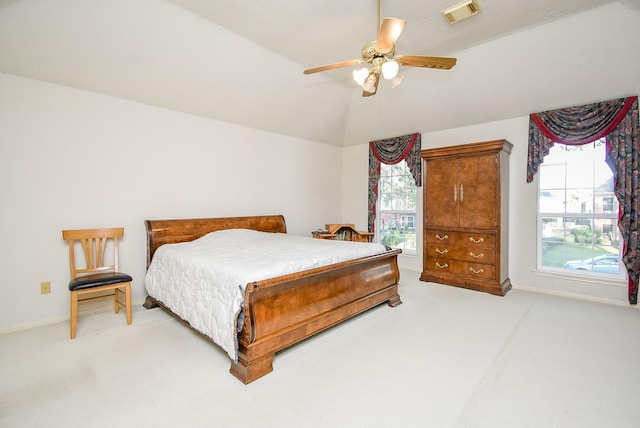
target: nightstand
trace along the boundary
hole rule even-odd
[[[317,230],[312,232],[312,238],[350,241],[361,242],[372,242],[374,233],[370,232],[357,231],[354,224],[325,224],[325,230]]]

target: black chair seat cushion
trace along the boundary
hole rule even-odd
[[[72,291],[97,287],[114,284],[128,282],[132,282],[132,277],[128,274],[117,272],[110,272],[106,273],[100,273],[83,276],[74,279],[69,282],[69,290]]]

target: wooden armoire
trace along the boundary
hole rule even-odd
[[[423,203],[424,207],[423,268],[421,280],[477,290],[503,296],[511,287],[508,270],[508,160],[513,145],[504,139],[462,145],[422,150],[421,157],[424,161]]]

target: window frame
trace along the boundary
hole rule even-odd
[[[583,208],[581,213],[563,211],[565,212],[541,211],[541,194],[549,189],[541,189],[542,179],[544,172],[544,161],[540,166],[536,179],[536,270],[539,274],[561,277],[567,277],[589,282],[608,283],[622,286],[626,283],[627,277],[625,267],[621,260],[624,243],[617,224],[618,216],[618,210],[604,210],[604,203],[601,212],[588,212]],[[592,225],[598,220],[615,220],[613,225],[618,237],[618,251],[619,269],[617,274],[596,272],[586,270],[568,269],[564,267],[556,267],[543,265],[544,228],[543,223],[545,218],[562,218],[564,228],[566,219],[590,220]],[[565,179],[564,188],[558,187],[556,189],[566,192],[574,187],[567,187],[567,180]],[[613,204],[615,209],[617,201],[612,189]],[[592,189],[595,194],[597,187],[594,182]],[[598,141],[584,145],[596,144]],[[564,146],[569,146],[561,143],[555,143]],[[603,157],[602,162],[607,165]],[[599,141],[604,144],[604,139]],[[566,208],[566,197],[564,203]]]
[[[418,204],[418,186],[416,186],[413,176],[405,159],[393,164],[380,163],[380,176],[378,180],[378,192],[376,204],[375,234],[374,238],[375,242],[381,243],[383,227],[382,229],[383,214],[387,213],[399,215],[401,223],[406,224],[412,223],[408,218],[412,216],[413,222],[413,229],[415,237],[413,241],[414,248],[408,248],[405,246],[391,246],[394,248],[400,248],[405,255],[417,256],[418,252],[418,233],[417,226]],[[403,163],[405,183],[412,186],[414,191],[413,210],[407,209],[382,209],[383,194],[382,180],[387,177],[384,173],[384,169],[393,167]],[[407,241],[403,240],[403,244]]]

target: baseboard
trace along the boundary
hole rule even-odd
[[[69,321],[69,314],[65,314],[67,315],[33,321],[7,327],[0,327],[0,335],[21,331],[66,321]],[[113,299],[111,296],[111,302],[108,304],[97,306],[93,306],[83,309],[79,309],[78,313],[79,317],[99,313],[110,311],[114,311],[113,303]],[[132,308],[134,311],[137,306],[142,306],[145,300],[136,300],[132,302]],[[121,308],[121,312],[125,309]]]
[[[618,300],[591,296],[548,289],[528,286],[518,285],[512,283],[512,288],[518,290],[527,291],[574,299],[606,304],[630,308],[635,309],[639,309],[638,305],[632,305],[627,302]]]

